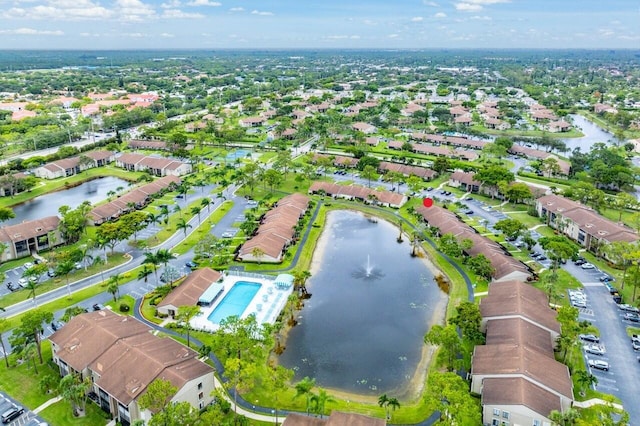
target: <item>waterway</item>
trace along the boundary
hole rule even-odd
[[[54,215],[58,215],[58,209],[64,205],[75,208],[85,201],[89,201],[92,205],[108,198],[107,194],[111,191],[115,191],[119,188],[128,189],[128,182],[119,178],[108,176],[87,181],[77,186],[67,189],[43,195],[35,198],[25,203],[12,207],[16,217],[3,223],[5,225],[19,223],[23,221],[37,219],[48,216]]]
[[[383,220],[373,222],[360,213],[349,211],[335,211],[328,214],[326,225],[313,258],[312,275],[306,287],[312,295],[300,312],[299,324],[289,331],[285,350],[278,360],[283,365],[296,371],[296,381],[306,376],[315,378],[318,386],[352,395],[372,396],[386,393],[395,396],[413,396],[424,381],[424,374],[430,354],[422,339],[434,321],[441,321],[446,304],[446,296],[435,284],[433,267],[426,259],[410,256],[411,248],[407,240],[400,244],[396,242],[398,231],[397,227]]]
[[[594,144],[599,142],[608,144],[615,139],[611,133],[603,129],[594,123],[582,116],[577,114],[571,114],[569,116],[573,125],[585,135],[578,138],[564,138],[562,140],[571,151],[574,149],[579,147],[582,152],[589,152]]]

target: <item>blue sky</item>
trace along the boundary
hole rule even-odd
[[[0,48],[122,49],[127,48],[474,48],[640,48],[640,0],[344,0],[4,0],[0,0]]]

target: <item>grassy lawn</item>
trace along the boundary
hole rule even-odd
[[[86,408],[86,413],[84,417],[74,417],[72,411],[70,403],[63,400],[48,407],[39,414],[43,418],[52,425],[61,426],[82,426],[105,425],[110,421],[110,416],[102,410],[94,403],[87,401]]]
[[[232,201],[226,201],[213,212],[207,220],[203,220],[194,232],[191,233],[188,237],[175,247],[173,251],[180,254],[183,254],[190,250],[201,238],[201,236],[206,235],[210,232],[212,227],[216,224],[227,214],[234,204]]]
[[[135,302],[135,300],[132,296],[128,295],[124,295],[120,297],[115,302],[111,300],[104,305],[111,307],[113,311],[117,313],[122,315],[126,315],[130,316],[133,315],[133,311]],[[124,312],[120,310],[120,305],[125,305],[129,307],[129,310]]]

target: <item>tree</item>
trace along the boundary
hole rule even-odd
[[[376,170],[373,166],[369,165],[367,165],[362,169],[361,176],[366,179],[367,179],[369,189],[371,186],[371,181],[376,175]]]
[[[401,405],[398,399],[394,397],[393,397],[388,400],[387,405],[389,407],[391,407],[393,413],[395,410],[400,408]]]
[[[111,293],[115,303],[117,299],[119,291],[119,285],[120,275],[116,273],[116,274],[110,276],[107,288],[107,292]]]
[[[36,342],[28,342],[23,348],[22,346],[21,354],[23,358],[27,363],[30,361],[32,362],[35,374],[38,375],[38,371],[36,361],[35,361],[37,353]]]
[[[282,183],[283,177],[277,170],[273,169],[269,169],[264,172],[263,180],[265,185],[269,185],[271,192],[273,192],[274,188]]]
[[[159,281],[157,272],[158,266],[162,263],[161,261],[156,254],[157,253],[149,252],[145,252],[144,254],[145,258],[144,263],[152,265],[153,271],[155,275],[156,280],[156,284],[159,284]]]
[[[466,264],[469,269],[477,275],[488,280],[490,280],[495,270],[492,265],[489,259],[483,254],[479,253],[478,255],[466,258]]]
[[[228,379],[227,385],[229,390],[233,389],[234,399],[234,413],[237,418],[237,396],[238,392],[244,392],[250,390],[253,386],[255,382],[255,374],[256,368],[254,364],[239,358],[228,358],[224,365],[225,369],[225,373]]]
[[[68,206],[61,206],[58,210],[61,216],[59,227],[60,232],[64,240],[68,244],[77,242],[86,229],[88,222],[88,216],[91,209],[91,204],[86,200],[73,210]]]
[[[294,290],[297,291],[303,295],[307,294],[306,284],[307,280],[311,277],[310,271],[306,270],[295,270],[292,274],[294,278],[293,285],[294,283]]]
[[[514,182],[510,185],[509,185],[504,194],[509,201],[515,204],[522,202],[526,202],[534,197],[531,190],[527,184],[520,182]]]
[[[490,194],[493,199],[495,197],[498,187],[498,183],[503,181],[507,183],[513,182],[515,178],[513,173],[504,167],[495,165],[484,168],[474,174],[473,178],[490,189]]]
[[[98,241],[104,244],[111,249],[111,254],[114,254],[115,247],[119,242],[127,239],[132,233],[132,231],[125,227],[119,222],[108,222],[99,226],[96,231],[96,236]]]
[[[420,178],[414,175],[410,175],[407,179],[406,183],[408,187],[412,193],[416,193],[420,191],[422,189],[423,185],[423,180]]]
[[[515,239],[522,234],[521,233],[527,229],[525,225],[520,221],[516,219],[511,219],[503,219],[495,223],[494,228],[500,231],[509,239]]]
[[[476,402],[474,397],[470,394],[468,384],[459,376],[452,372],[442,373],[438,372],[434,372],[429,374],[427,385],[426,398],[440,413],[440,419],[443,424],[450,425],[475,425],[482,424],[482,414],[479,406]]]
[[[15,218],[15,214],[11,208],[7,207],[0,207],[0,223],[11,219]]]
[[[184,234],[185,239],[187,235],[187,230],[191,228],[192,226],[183,218],[179,218],[176,224],[176,229],[180,229],[183,230]]]
[[[187,344],[190,349],[190,332],[191,328],[190,321],[195,317],[202,314],[199,306],[191,305],[183,305],[178,308],[178,313],[176,319],[182,326],[186,328],[187,334]]]
[[[278,425],[278,417],[279,397],[282,392],[287,389],[287,383],[293,378],[294,374],[293,370],[289,370],[279,365],[275,366],[267,366],[266,383],[271,395],[273,395],[274,400],[275,420],[275,424]]]
[[[262,258],[265,254],[264,250],[259,247],[254,247],[251,251],[251,253],[252,257],[256,259],[258,262],[258,264],[262,264],[261,263]]]
[[[75,268],[74,261],[67,259],[57,265],[55,269],[56,275],[65,277],[65,279],[69,298],[71,294],[69,279],[69,275]]]
[[[308,416],[311,406],[311,398],[314,394],[312,393],[313,387],[314,389],[316,383],[315,379],[310,378],[306,375],[302,380],[295,385],[296,395],[295,393],[294,399],[300,396],[304,396],[306,399],[306,410]]]
[[[79,411],[83,417],[86,407],[87,392],[91,389],[92,382],[90,377],[86,377],[83,381],[78,374],[68,374],[61,379],[58,387],[60,395],[71,404],[73,412]]]
[[[461,243],[459,243],[455,236],[451,232],[443,235],[439,238],[437,242],[438,248],[441,252],[451,257],[458,258],[462,255],[464,250],[470,248],[471,240],[465,240]]]
[[[141,396],[139,398],[139,405],[141,409],[150,411],[154,414],[163,412],[168,403],[178,390],[175,386],[173,386],[169,380],[158,378],[151,382],[147,388],[146,392]]]
[[[50,323],[53,319],[53,313],[39,309],[33,309],[35,310],[28,311],[21,317],[19,326],[14,329],[10,341],[12,346],[22,348],[31,342],[35,342],[39,358],[41,365],[44,361],[43,360],[41,348],[41,331],[44,324]]]
[[[10,325],[9,321],[5,318],[0,318],[0,346],[2,349],[3,356],[6,364],[6,367],[9,368],[9,364],[8,355],[5,348],[4,344],[4,340],[2,339],[2,335],[9,329]]]
[[[456,366],[457,355],[461,347],[461,343],[460,338],[453,325],[448,325],[444,327],[441,325],[434,325],[424,337],[425,343],[440,346],[441,350],[440,356],[444,358],[448,371],[453,371]]]
[[[381,395],[378,399],[378,404],[380,407],[385,409],[385,419],[389,420],[389,413],[388,404],[390,400],[386,393]]]
[[[335,399],[331,396],[323,389],[319,389],[317,394],[311,396],[310,400],[313,405],[313,410],[316,414],[320,414],[320,417],[323,418],[325,411],[325,406],[327,402],[335,402]]]
[[[201,199],[201,203],[200,203],[202,208],[207,208],[207,212],[209,212],[210,211],[211,201],[209,198],[205,197],[206,198]]]
[[[138,280],[144,280],[145,283],[148,282],[148,275],[150,275],[156,269],[150,269],[148,265],[146,263],[142,265],[142,269],[138,272],[137,277]]]
[[[484,336],[481,332],[480,329],[482,318],[478,304],[466,301],[464,301],[456,306],[456,314],[449,321],[450,323],[459,327],[464,338],[477,345],[484,343]]]
[[[592,374],[585,370],[580,370],[575,373],[577,377],[577,381],[580,386],[580,394],[584,397],[587,388],[593,385],[598,383],[597,378]]]
[[[121,216],[119,220],[121,228],[122,227],[129,230],[129,235],[133,234],[135,240],[137,240],[137,233],[145,228],[147,225],[148,214],[142,211],[134,211]]]
[[[572,243],[566,236],[561,235],[550,237],[543,237],[538,240],[538,242],[546,251],[549,257],[552,261],[552,275],[554,279],[557,275],[557,270],[561,263],[573,258],[578,255],[578,250],[574,243]]]

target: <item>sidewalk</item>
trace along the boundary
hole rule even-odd
[[[51,405],[56,403],[63,399],[62,398],[61,396],[58,396],[51,399],[50,399],[38,407],[33,410],[33,412],[37,414]]]

